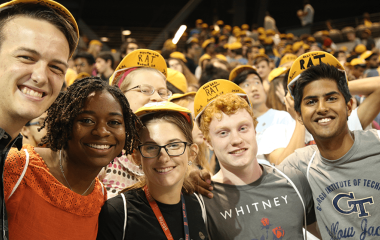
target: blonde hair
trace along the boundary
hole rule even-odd
[[[241,109],[245,109],[249,113],[253,120],[255,128],[257,124],[256,116],[254,116],[251,108],[248,104],[246,100],[239,96],[233,93],[228,93],[218,97],[211,103],[207,106],[201,116],[200,123],[200,128],[206,139],[209,140],[209,127],[214,116],[220,121],[222,117],[221,113],[225,113],[226,115],[230,115],[234,114]]]
[[[159,112],[157,113],[148,115],[142,118],[141,120],[145,126],[150,123],[161,122],[167,122],[173,124],[178,127],[185,136],[186,140],[189,144],[193,144],[192,131],[191,127],[186,118],[181,114],[177,112]],[[192,194],[194,191],[194,186],[188,177],[189,174],[192,168],[188,167],[184,180],[182,188],[182,192],[189,194]],[[121,193],[124,192],[135,189],[143,188],[146,184],[146,178],[147,177],[143,176],[139,178],[139,182],[122,190]],[[191,149],[188,153],[189,157],[191,153]],[[136,164],[140,164],[140,162],[136,162]]]
[[[154,74],[157,74],[162,77],[165,82],[166,82],[166,78],[159,70],[152,68],[148,68],[144,67],[142,68],[138,68],[135,70],[134,70],[127,75],[121,85],[120,88],[123,93],[128,89],[130,84],[132,81],[136,76],[136,74],[143,72],[150,72]],[[120,79],[119,81],[121,81]],[[166,87],[166,84],[165,85]]]

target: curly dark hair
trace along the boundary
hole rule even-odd
[[[119,88],[108,85],[108,83],[97,77],[88,77],[76,81],[68,88],[66,92],[61,92],[55,102],[50,107],[48,110],[47,116],[41,128],[47,127],[47,134],[41,141],[41,145],[46,144],[51,150],[55,151],[67,148],[67,143],[72,137],[73,122],[83,108],[87,98],[91,93],[101,91],[107,91],[118,101],[122,109],[123,113],[126,135],[125,145],[124,147],[127,155],[132,153],[134,148],[136,149],[140,142],[138,132],[143,125],[137,116],[132,111],[126,98]]]

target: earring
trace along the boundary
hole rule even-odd
[[[192,165],[192,161],[188,161],[188,165],[191,166]]]
[[[140,170],[142,169],[142,165],[141,164],[138,166]]]

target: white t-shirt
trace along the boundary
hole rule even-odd
[[[258,123],[256,127],[256,139],[258,147],[257,159],[260,161],[263,160],[267,162],[264,157],[262,152],[261,149],[264,148],[261,144],[264,134],[270,127],[275,126],[280,126],[284,129],[292,129],[291,135],[293,133],[295,125],[295,121],[294,120],[289,113],[285,111],[281,111],[273,109],[269,109],[266,113],[257,118]],[[270,134],[272,136],[276,136],[271,134]]]
[[[265,160],[265,154],[269,154],[276,149],[281,148],[286,148],[289,143],[295,129],[295,120],[293,122],[287,125],[281,124],[277,124],[270,126],[260,138],[260,144],[258,141],[258,153],[257,158],[261,160]],[[351,114],[348,119],[348,126],[351,131],[358,130],[363,130],[357,112],[357,107]],[[305,144],[307,144],[311,141],[314,140],[312,135],[306,130],[305,137]]]

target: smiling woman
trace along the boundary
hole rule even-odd
[[[57,99],[49,109],[43,127],[47,126],[47,134],[42,140],[42,144],[47,144],[48,148],[35,148],[26,144],[21,151],[11,150],[5,163],[5,201],[9,215],[9,234],[11,239],[95,239],[97,234],[98,214],[107,197],[104,188],[96,177],[101,169],[109,163],[124,150],[129,154],[136,148],[139,142],[137,133],[141,127],[141,123],[131,110],[128,102],[121,91],[115,87],[110,86],[104,81],[98,78],[87,78],[77,81],[68,88],[67,92],[62,92]]]
[[[132,154],[135,162],[139,164],[145,175],[140,182],[124,190],[121,194],[108,200],[103,207],[99,216],[99,225],[98,240],[107,239],[208,239],[205,225],[202,219],[204,212],[202,206],[202,200],[192,193],[194,189],[187,177],[190,166],[197,156],[198,148],[192,138],[192,120],[190,111],[171,102],[148,104],[136,111],[136,113],[147,127],[139,131],[141,144],[138,151]]]

